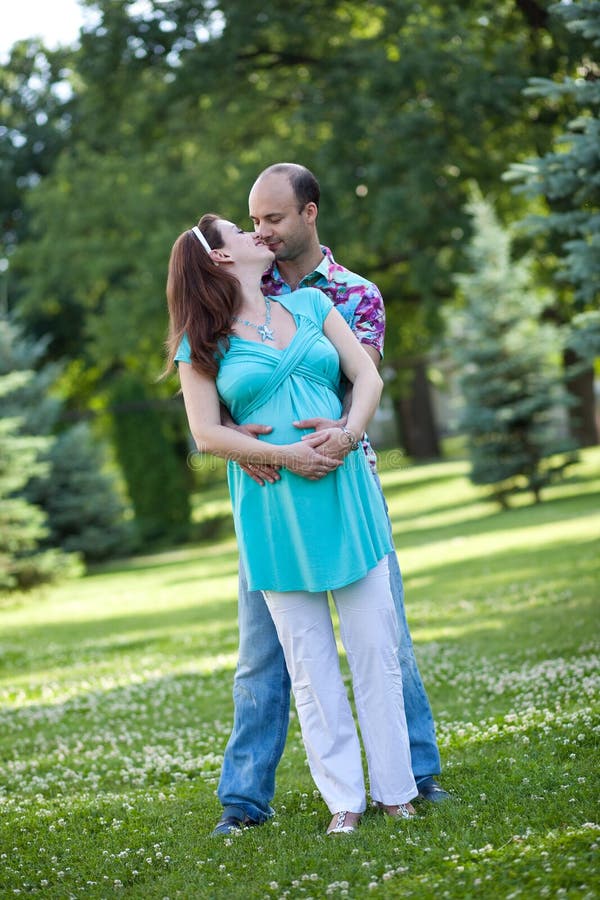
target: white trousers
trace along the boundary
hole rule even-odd
[[[348,697],[342,678],[327,593],[264,591],[265,597],[282,646],[290,678],[311,773],[324,800],[332,813],[344,810],[360,813],[367,806],[359,740]],[[418,794],[412,771],[398,655],[398,623],[390,590],[387,561],[385,557],[364,579],[331,592],[339,616],[341,636],[351,671],[355,702],[368,765],[370,792],[373,800],[392,805],[408,802]]]

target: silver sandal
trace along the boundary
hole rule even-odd
[[[346,811],[341,811],[334,814],[326,833],[329,834],[352,833],[356,831],[360,818],[359,814]],[[358,817],[355,822],[346,822],[347,816],[356,816]]]

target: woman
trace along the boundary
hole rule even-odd
[[[236,533],[250,589],[263,592],[282,644],[312,775],[333,816],[327,833],[353,832],[366,805],[359,739],[341,674],[327,597],[331,590],[351,671],[359,721],[366,752],[372,798],[391,816],[409,817],[415,813],[409,801],[418,794],[411,769],[397,650],[397,621],[389,587],[386,557],[392,548],[383,505],[363,453],[353,453],[379,401],[382,383],[375,367],[331,302],[317,289],[306,288],[276,299],[261,294],[261,275],[274,256],[257,235],[243,232],[232,223],[211,214],[176,240],[171,254],[167,287],[170,317],[169,364],[177,362],[190,428],[199,450],[226,457]],[[299,436],[292,422],[314,416],[340,418],[339,387],[341,372],[353,383],[352,402],[345,427]],[[239,425],[257,420],[273,422],[272,433],[254,438],[221,424],[221,403]],[[260,487],[236,462],[246,466],[270,464],[281,468],[281,480]]]

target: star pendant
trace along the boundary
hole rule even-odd
[[[263,324],[257,327],[257,331],[260,336],[262,341],[264,342],[268,340],[274,341],[273,330],[266,325],[267,324]]]

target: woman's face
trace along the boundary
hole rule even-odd
[[[259,235],[253,232],[245,232],[234,223],[227,220],[219,220],[217,224],[223,241],[223,247],[231,256],[236,263],[253,262],[260,262],[266,269],[275,256]]]

